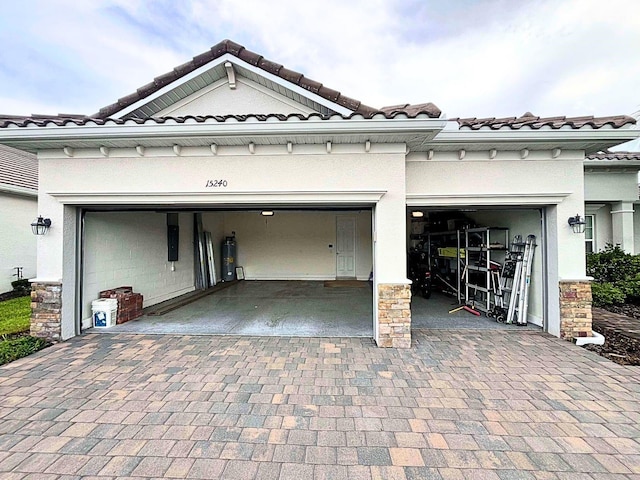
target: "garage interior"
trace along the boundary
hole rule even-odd
[[[369,279],[373,268],[372,211],[370,207],[324,207],[310,209],[265,207],[185,210],[86,210],[83,217],[82,266],[82,331],[117,333],[221,334],[295,336],[373,336],[373,293]],[[126,287],[143,296],[143,315],[133,321],[125,321],[109,328],[93,328],[93,303],[104,291]]]
[[[475,207],[442,208],[412,207],[407,210],[407,239],[408,275],[412,282],[412,329],[449,329],[453,328],[494,329],[511,329],[518,328],[539,329],[544,327],[543,261],[544,255],[543,210],[535,208]],[[513,270],[505,269],[505,264],[516,265],[515,258],[524,256],[526,238],[531,235],[535,236],[528,291],[525,298],[524,290],[513,286]],[[512,323],[507,323],[511,295],[516,311],[511,317]],[[520,295],[527,305],[518,316]],[[522,276],[526,278],[526,267],[521,262]],[[522,251],[522,256],[518,255],[515,251]]]

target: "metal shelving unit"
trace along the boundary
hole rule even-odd
[[[504,255],[509,246],[509,229],[504,227],[481,227],[465,229],[465,247],[466,273],[462,276],[466,277],[465,286],[465,297],[467,304],[473,299],[473,307],[484,312],[490,311],[495,303],[493,296],[492,281],[497,281],[497,278],[492,280],[492,273],[498,271],[492,265],[498,258],[504,262]],[[476,276],[476,280],[482,277],[482,284],[469,281],[471,272],[478,272],[482,274]],[[494,255],[500,251],[499,257]]]

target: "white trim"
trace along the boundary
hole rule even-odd
[[[278,205],[300,204],[309,205],[342,204],[373,204],[378,202],[387,190],[369,191],[288,191],[258,192],[254,191],[214,193],[208,192],[133,192],[46,192],[62,203],[70,205],[170,205],[229,205],[233,204],[244,205],[257,205],[261,204]]]
[[[37,198],[38,194],[38,191],[30,188],[16,186],[0,183],[0,193],[6,193],[19,196],[32,197]]]
[[[613,216],[613,214],[630,213],[634,213],[635,210],[631,209],[632,210],[620,210],[612,211],[610,212]],[[627,203],[633,203],[631,202],[624,202]]]
[[[597,332],[592,330],[592,337],[573,337],[574,342],[577,346],[581,346],[589,344],[603,345],[605,341],[605,337]]]
[[[449,144],[454,145],[462,143],[492,143],[498,141],[507,141],[536,143],[554,141],[560,142],[593,140],[598,141],[608,140],[621,141],[632,140],[640,136],[640,132],[636,130],[631,130],[626,125],[617,129],[598,129],[588,128],[565,130],[561,129],[551,130],[536,130],[523,128],[518,130],[454,130],[442,130],[431,143],[435,145]],[[493,148],[488,145],[487,149]]]
[[[516,193],[494,194],[490,193],[482,194],[456,194],[442,195],[420,194],[407,194],[406,199],[407,206],[412,207],[470,205],[468,206],[501,205],[515,206],[524,205],[551,205],[560,203],[572,193],[566,192],[550,192],[548,193]]]
[[[343,115],[351,115],[352,111],[298,86],[279,77],[247,63],[235,56],[225,52],[224,55],[205,64],[195,70],[172,82],[159,90],[121,110],[115,112],[109,116],[120,118],[140,108],[194,78],[220,65],[224,65],[225,62],[229,62],[265,78],[314,102]]]
[[[412,118],[398,118],[388,119],[380,114],[370,118],[358,118],[346,119],[335,115],[326,121],[315,117],[304,121],[294,117],[286,121],[261,121],[250,118],[242,122],[232,119],[222,122],[211,119],[201,122],[190,120],[180,123],[170,119],[160,125],[151,119],[141,124],[129,119],[123,125],[108,121],[102,125],[89,121],[84,125],[67,124],[66,126],[49,125],[45,127],[30,126],[24,127],[9,127],[0,129],[0,139],[4,144],[13,140],[22,141],[34,140],[43,141],[58,141],[65,145],[74,140],[82,141],[85,148],[94,140],[96,147],[103,145],[108,140],[124,140],[137,141],[154,138],[167,140],[198,137],[204,138],[219,137],[251,137],[255,140],[273,135],[334,135],[347,136],[359,134],[365,135],[386,134],[395,137],[404,134],[413,136],[420,135],[426,139],[430,138],[442,129],[447,120],[431,119],[425,114]]]

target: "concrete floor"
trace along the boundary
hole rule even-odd
[[[519,330],[524,329],[542,331],[541,327],[531,324],[524,326],[519,326],[512,324],[505,324],[496,322],[495,319],[487,318],[484,313],[479,317],[465,311],[459,311],[451,314],[447,313],[459,305],[456,298],[434,292],[429,300],[419,296],[412,297],[412,329],[464,329],[501,330]]]
[[[148,316],[106,329],[91,329],[91,333],[181,334],[200,335],[223,334],[266,336],[287,336],[320,337],[334,336],[347,337],[373,337],[373,306],[372,291],[368,284],[365,288],[341,287],[326,288],[323,281],[243,281],[161,316]]]

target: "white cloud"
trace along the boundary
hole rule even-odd
[[[637,61],[640,42],[640,2],[634,0],[492,1],[474,2],[356,0],[352,1],[326,0],[319,2],[246,0],[194,0],[190,2],[111,0],[84,2],[61,0],[54,2],[41,0],[7,5],[0,21],[0,40],[7,48],[0,52],[0,113],[94,112],[228,37],[269,58],[372,106],[432,101],[450,116],[496,116],[519,115],[528,110],[539,115],[602,115],[631,113],[640,109],[640,65]]]

